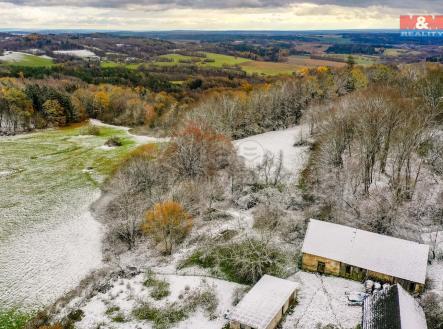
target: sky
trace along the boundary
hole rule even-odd
[[[356,0],[308,0],[302,1],[290,0],[143,0],[0,0],[0,28],[53,29],[92,29],[115,30],[313,30],[394,28],[399,28],[399,15],[418,14],[443,14],[443,0],[392,0],[384,1]]]

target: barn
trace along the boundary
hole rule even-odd
[[[235,308],[230,315],[230,329],[275,329],[290,306],[295,300],[298,287],[298,283],[287,280],[274,277],[265,274],[244,297]]]
[[[416,300],[404,290],[401,286],[397,284],[389,287],[373,294],[365,299],[363,305],[363,312],[361,328],[364,329],[427,329],[426,319],[423,310]]]
[[[360,281],[371,279],[390,284],[400,283],[406,289],[412,293],[418,293],[423,290],[426,276],[429,246],[410,241],[387,236],[332,223],[310,219],[302,248],[302,270],[312,271],[339,276]]]

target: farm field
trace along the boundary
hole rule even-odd
[[[191,60],[195,59],[197,61],[196,64],[200,66],[208,66],[220,68],[224,66],[233,66],[242,64],[248,62],[253,61],[245,58],[231,56],[227,55],[218,54],[214,53],[204,52],[207,57],[196,57],[186,56],[178,54],[171,54],[160,56],[162,58],[172,59],[172,62],[155,62],[155,65],[160,65],[165,66],[181,64],[179,60]],[[205,59],[213,60],[213,62],[204,62]]]
[[[324,66],[341,67],[347,64],[340,62],[327,60],[312,59],[308,56],[290,56],[287,62],[269,62],[257,61],[244,58],[206,52],[206,58],[198,57],[186,56],[179,54],[171,54],[160,56],[160,58],[166,58],[172,61],[156,61],[147,63],[147,64],[160,66],[189,65],[189,63],[184,63],[180,61],[194,61],[195,65],[208,67],[221,68],[225,66],[238,66],[248,74],[271,75],[290,75],[303,67],[313,67]],[[142,64],[124,64],[111,61],[104,61],[100,66],[109,68],[123,66],[130,69],[136,69]],[[204,62],[205,59],[213,60],[210,62]]]
[[[31,311],[38,307],[46,305],[73,287],[91,270],[101,265],[101,238],[103,231],[102,225],[93,218],[88,208],[100,195],[99,186],[104,179],[136,144],[125,131],[101,126],[99,136],[83,135],[81,125],[57,130],[51,130],[12,137],[0,137],[0,210],[2,214],[0,221],[0,316],[3,308],[19,307],[23,310]],[[117,148],[110,148],[103,145],[110,136],[119,136],[124,144]]]
[[[360,65],[369,65],[376,64],[380,58],[376,56],[362,55],[358,55],[352,54],[354,55],[351,55],[354,60],[355,64]],[[350,54],[325,54],[321,56],[326,60],[331,59],[337,59],[346,62]]]
[[[17,52],[7,52],[6,54],[0,57],[0,65],[22,66],[31,67],[49,67],[53,65],[53,60],[47,57],[37,56],[29,54]]]
[[[396,57],[409,55],[412,56],[416,56],[421,54],[421,52],[413,50],[404,49],[396,48],[389,48],[391,49],[386,49],[383,54],[384,56],[391,57]]]
[[[129,69],[136,69],[142,64],[136,63],[120,63],[113,61],[102,61],[101,63],[101,67],[104,68],[111,68],[120,67],[122,66]]]
[[[338,67],[342,67],[346,65],[346,63],[334,61],[317,59],[313,59],[308,56],[290,56],[287,63],[289,64],[296,65],[304,67],[312,67],[325,66]]]

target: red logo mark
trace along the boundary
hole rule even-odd
[[[435,15],[437,16],[429,15],[414,15],[408,16],[403,14],[400,18],[400,29],[403,30],[443,30],[443,15]]]

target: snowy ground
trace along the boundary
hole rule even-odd
[[[89,119],[90,123],[94,125],[99,126],[113,128],[123,130],[137,143],[141,144],[154,143],[168,142],[171,138],[162,138],[147,136],[141,135],[137,135],[130,133],[130,127],[118,126],[113,125],[104,123],[102,121],[95,119]]]
[[[99,185],[110,171],[115,162],[133,148],[134,142],[126,142],[124,146],[108,149],[102,148],[108,137],[79,135],[78,130],[68,128],[61,130],[51,130],[0,139],[0,230],[0,308],[13,306],[28,309],[38,308],[53,301],[67,291],[75,287],[81,279],[94,269],[102,265],[101,241],[103,234],[103,226],[94,219],[89,210],[90,205],[100,196]],[[131,139],[126,130],[112,130],[108,127],[105,133]]]
[[[13,62],[20,61],[22,60],[24,56],[28,55],[28,54],[20,52],[15,52],[7,51],[1,56],[0,57],[0,61],[4,61]]]
[[[66,55],[74,56],[82,58],[96,56],[96,54],[91,51],[87,50],[70,50],[62,51],[58,50],[60,51],[54,51],[55,54]]]
[[[5,51],[3,55],[1,56],[0,57],[0,63],[1,61],[10,62],[19,62],[25,58],[26,56],[30,56],[30,54],[22,52]],[[38,56],[38,57],[52,59],[48,56]]]
[[[348,306],[347,301],[346,292],[363,291],[363,285],[358,282],[330,276],[323,276],[318,274],[302,272],[300,271],[288,279],[301,283],[301,286],[298,295],[298,304],[294,309],[293,313],[288,315],[283,325],[283,329],[315,329],[320,322],[323,325],[332,324],[341,328],[353,328],[360,323],[362,312],[360,306]]]
[[[179,301],[179,295],[183,295],[186,289],[193,291],[204,285],[208,285],[215,292],[218,297],[218,305],[216,313],[216,319],[211,320],[200,310],[190,315],[189,318],[175,325],[174,328],[181,329],[219,329],[227,322],[223,316],[226,311],[232,308],[233,294],[236,289],[242,286],[237,284],[215,279],[195,276],[161,275],[157,275],[158,279],[166,280],[170,285],[171,294],[162,300],[157,301],[150,297],[150,292],[152,288],[148,288],[143,285],[145,278],[143,273],[131,279],[119,279],[114,281],[110,290],[104,293],[99,293],[91,299],[84,305],[79,308],[84,311],[85,316],[80,322],[76,323],[76,329],[87,329],[94,328],[101,324],[105,328],[144,328],[148,329],[152,328],[152,324],[147,321],[140,321],[133,316],[132,311],[135,308],[142,302],[147,302],[157,307],[163,307],[170,303]],[[117,313],[124,316],[125,321],[121,323],[114,322],[112,319]],[[108,311],[113,308],[119,310],[112,313]]]
[[[306,138],[307,136],[308,130],[306,126],[301,125],[283,130],[268,132],[263,134],[251,136],[243,139],[237,140],[234,143],[240,156],[244,158],[247,165],[253,167],[259,164],[262,160],[265,153],[270,152],[277,160],[281,151],[283,155],[283,166],[287,173],[289,173],[293,179],[297,179],[300,172],[304,167],[308,158],[309,146],[294,146],[295,142],[300,140],[300,137]]]

